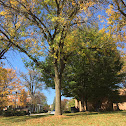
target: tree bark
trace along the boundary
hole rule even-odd
[[[55,104],[56,102],[55,107],[55,115],[62,115],[61,108],[61,79],[59,75],[58,69],[58,65],[56,63],[55,65],[55,79],[54,77],[55,85],[56,99]]]
[[[87,112],[88,110],[87,98],[85,101],[86,109]]]
[[[84,98],[83,96],[81,101],[82,105],[82,110],[84,113],[85,109],[84,102]]]

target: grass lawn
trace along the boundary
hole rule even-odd
[[[12,117],[0,117],[0,126],[126,126],[126,111],[120,111],[118,112],[99,113],[95,112],[82,112],[76,113],[64,114],[61,116],[46,115],[32,116],[24,116],[16,117],[18,116]]]

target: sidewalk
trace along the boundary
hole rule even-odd
[[[30,116],[42,115],[49,115],[49,113],[40,113],[36,114],[30,114]],[[28,115],[27,114],[27,116],[28,116]]]

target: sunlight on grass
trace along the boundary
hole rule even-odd
[[[63,126],[61,125],[66,126],[90,126],[88,125],[95,126],[125,126],[126,124],[126,111],[121,111],[119,112],[110,112],[106,113],[88,112],[82,112],[76,113],[64,114],[61,116],[45,115],[47,116],[30,116],[12,117],[1,117],[0,120],[0,126],[23,126],[21,125],[28,126]]]

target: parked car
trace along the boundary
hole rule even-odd
[[[55,113],[55,111],[52,111],[49,113],[54,115]]]

